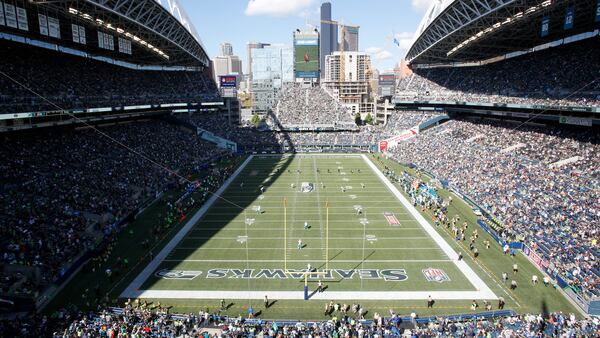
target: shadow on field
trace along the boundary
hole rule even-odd
[[[347,269],[343,269],[346,270],[356,270],[373,255],[374,255],[376,251],[372,250],[369,254],[362,258],[363,259],[359,262],[354,267]],[[344,280],[341,276],[339,279],[333,280],[327,280],[328,283],[339,283]],[[330,262],[343,252],[343,250],[342,250],[328,260]],[[325,263],[321,264],[317,269],[321,269],[325,267]]]
[[[273,145],[283,143],[287,145],[288,154],[281,153],[285,148],[274,149],[272,154],[252,152],[254,156],[253,160],[246,166],[208,210],[176,247],[191,236],[194,238],[193,248],[202,248],[209,240],[246,211],[246,214],[251,215],[258,211],[250,209],[259,199],[261,194],[260,187],[264,187],[268,191],[270,186],[278,179],[281,174],[287,171],[295,156],[295,147],[289,135],[284,131],[277,133],[271,131],[261,132],[261,139],[264,143]],[[187,257],[175,250],[177,262],[162,262],[157,271],[153,272],[143,284],[142,289],[151,289],[160,279],[154,275],[159,270],[165,269],[180,270],[177,265],[182,263],[194,253],[192,250]],[[274,114],[270,113],[271,119],[281,126]],[[215,217],[218,212],[217,219],[210,219]],[[281,199],[283,206],[283,195]],[[268,210],[259,213],[269,212]],[[262,166],[257,169],[257,165]]]

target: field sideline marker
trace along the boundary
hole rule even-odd
[[[254,157],[254,155],[250,155],[223,184],[195,214],[187,222],[179,231],[163,248],[132,282],[124,289],[120,296],[122,298],[131,298],[133,294],[137,294],[144,283],[160,265],[180,242],[181,242],[190,231],[198,222],[202,216],[206,213],[219,197],[237,177]]]

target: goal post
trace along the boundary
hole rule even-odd
[[[305,301],[309,299],[308,281],[308,277],[311,276],[318,276],[325,275],[328,273],[325,271],[321,272],[315,271],[308,271],[304,273],[304,299]]]

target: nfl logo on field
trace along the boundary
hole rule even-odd
[[[440,269],[430,268],[426,268],[428,269],[423,269],[422,272],[426,279],[430,282],[439,282],[439,283],[452,281],[451,280],[444,270]]]

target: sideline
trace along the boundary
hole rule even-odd
[[[477,290],[473,292],[473,297],[466,297],[476,299],[474,294],[477,294],[480,299],[499,299],[494,293],[472,269],[464,260],[460,261],[457,259],[458,255],[452,248],[431,225],[412,205],[388,179],[383,174],[369,158],[363,154],[363,159],[373,171],[390,190],[409,212],[419,223],[424,229],[439,246],[446,255],[454,262],[457,267],[465,276]]]
[[[194,215],[188,221],[180,230],[163,248],[144,269],[127,287],[120,295],[121,298],[133,298],[137,294],[139,294],[139,290],[152,273],[159,267],[162,261],[166,259],[169,254],[184,238],[192,229],[221,195],[245,168],[254,156],[250,155],[224,183]]]
[[[474,291],[397,291],[393,292],[387,291],[328,291],[321,293],[315,293],[310,300],[388,300],[425,300],[430,296],[436,300],[474,300],[491,299],[480,292]],[[304,300],[304,291],[230,291],[220,290],[204,291],[182,290],[147,290],[145,291],[137,291],[131,294],[131,298],[170,299],[252,299],[257,300],[264,299],[265,295],[270,299],[283,300]]]

